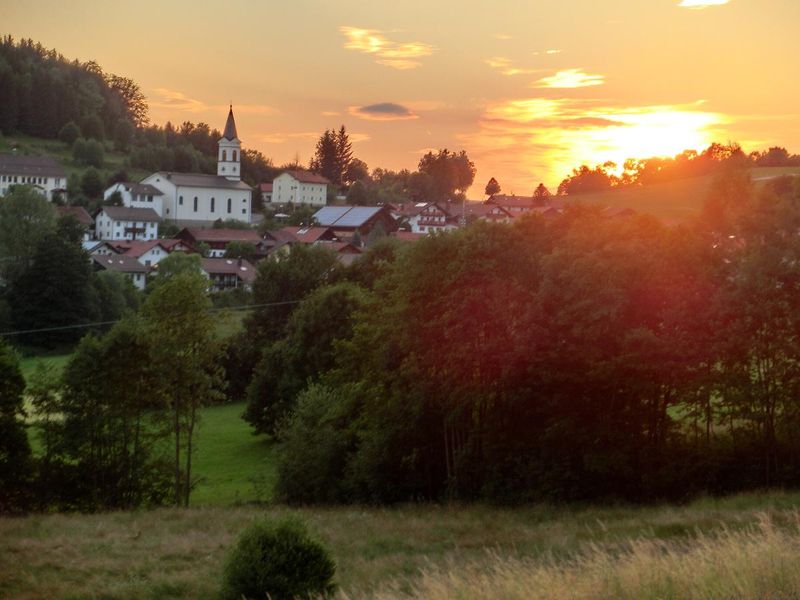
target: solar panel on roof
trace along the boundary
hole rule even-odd
[[[346,214],[351,208],[346,206],[327,206],[322,208],[314,214],[314,218],[320,225],[327,226],[333,225],[336,221]]]
[[[381,210],[379,207],[353,207],[344,215],[340,219],[336,221],[335,226],[340,227],[358,227],[362,225]]]

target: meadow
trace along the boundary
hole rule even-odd
[[[59,514],[0,519],[0,597],[73,599],[214,598],[218,591],[223,557],[241,530],[257,519],[299,516],[331,548],[337,564],[341,599],[452,598],[787,598],[800,596],[800,494],[771,493],[698,500],[684,506],[629,507],[566,507],[406,506],[390,508],[351,507],[294,509],[281,506],[238,506],[123,512],[89,515]]]

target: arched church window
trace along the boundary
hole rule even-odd
[[[222,160],[223,162],[227,161],[227,151],[223,149],[222,152]]]
[[[232,159],[234,162],[238,161],[238,154],[236,150],[233,150],[232,153]]]

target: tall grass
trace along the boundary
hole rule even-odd
[[[461,600],[556,600],[560,599],[583,600],[617,599],[621,600],[712,599],[777,599],[800,598],[800,515],[794,511],[788,524],[782,524],[763,513],[756,525],[737,531],[725,528],[713,534],[699,534],[696,538],[675,542],[647,539],[632,540],[613,550],[594,544],[568,561],[519,559],[488,555],[486,561],[426,570],[415,580],[399,580],[368,596],[380,600],[420,599],[437,600],[457,598]]]

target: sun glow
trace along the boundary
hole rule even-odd
[[[488,106],[481,122],[481,132],[463,137],[483,164],[491,171],[509,173],[509,182],[517,189],[527,189],[535,178],[555,186],[574,168],[583,164],[594,166],[611,160],[621,168],[626,159],[659,156],[673,156],[687,149],[702,150],[713,142],[719,127],[728,121],[723,115],[701,110],[697,104],[635,107],[609,107],[590,100],[532,98],[496,103]]]

